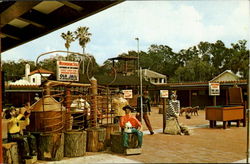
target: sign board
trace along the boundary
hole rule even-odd
[[[122,90],[124,94],[124,98],[133,98],[133,94],[132,90]]]
[[[219,96],[220,94],[220,83],[209,83],[209,95],[212,96]]]
[[[169,93],[168,90],[160,90],[160,97],[163,98],[168,98],[169,97]]]
[[[78,62],[68,61],[57,61],[57,80],[60,81],[79,81],[79,64]]]

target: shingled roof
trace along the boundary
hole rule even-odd
[[[97,80],[98,85],[102,85],[119,86],[135,86],[140,85],[140,80],[138,76],[127,76],[117,75],[116,78],[114,76],[102,75],[96,75],[94,76]],[[149,86],[154,85],[149,82],[143,79],[142,81],[142,85],[147,86]],[[84,83],[89,83],[87,77],[82,77],[84,78],[80,81]]]
[[[35,70],[29,73],[31,74],[28,75],[32,75],[37,73],[46,74],[55,74],[53,72],[43,69],[37,69],[39,70]]]

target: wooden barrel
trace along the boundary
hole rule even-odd
[[[101,127],[106,128],[106,134],[105,147],[109,147],[111,144],[111,139],[110,141],[111,135],[111,134],[115,132],[119,132],[119,130],[120,128],[118,124],[104,124],[106,125],[101,125]]]
[[[95,128],[91,128],[87,129],[87,146],[86,150],[89,152],[94,152],[103,151],[105,149],[104,142],[105,144],[106,133],[106,129],[104,128],[97,127]]]
[[[62,132],[65,128],[65,126],[68,130],[70,126],[66,124],[66,120],[69,120],[69,116],[70,115],[65,112],[67,111],[32,111],[31,115],[30,116],[30,123],[27,127],[26,129],[31,132]],[[68,122],[69,125],[69,121]]]
[[[69,131],[64,133],[65,140],[64,141],[64,156],[67,157],[77,157],[85,155],[86,151],[86,131]]]
[[[38,141],[38,159],[41,160],[48,160],[57,161],[63,159],[64,155],[64,133],[51,133],[47,134],[40,134]]]
[[[123,146],[123,136],[121,132],[115,132],[111,134],[111,151],[117,153],[124,153],[125,149]],[[131,134],[133,133],[129,134],[129,139],[128,144],[129,142],[129,148],[136,148],[138,144],[138,140],[136,134]]]

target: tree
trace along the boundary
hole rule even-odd
[[[15,81],[22,78],[24,76],[25,72],[25,65],[28,64],[30,65],[30,70],[34,70],[35,68],[35,62],[21,59],[16,62],[14,61],[9,61],[5,62],[3,61],[2,69],[5,74],[6,79],[4,80],[11,81]]]
[[[172,77],[172,80],[175,81],[183,82],[184,81],[206,81],[211,80],[212,76],[213,69],[206,61],[202,61],[202,59],[198,57],[195,57],[187,62],[186,66],[181,66],[175,71],[175,75],[177,76]]]
[[[212,58],[211,49],[211,44],[208,42],[200,42],[197,46],[198,51],[198,55],[200,56],[202,60],[207,62],[207,63],[211,64],[211,56]]]
[[[233,42],[231,45],[232,46],[229,50],[230,53],[230,57],[227,62],[228,62],[228,67],[235,73],[239,73],[244,79],[248,78],[248,74],[249,68],[248,70],[249,58],[249,50],[246,46],[247,42],[246,40],[239,40],[238,43],[234,44]]]
[[[69,51],[69,50],[71,42],[75,41],[75,39],[73,33],[71,31],[67,31],[66,35],[65,33],[60,34],[62,35],[60,36],[66,41],[65,46],[67,50],[68,53]]]
[[[83,49],[83,54],[85,54],[85,51],[86,45],[89,41],[90,43],[90,37],[92,34],[88,32],[89,28],[87,27],[78,27],[76,31],[74,32],[76,36],[76,37],[74,38],[79,40],[79,44]],[[84,72],[84,57],[82,58],[83,62],[83,74]]]
[[[55,57],[50,57],[52,58],[45,59],[39,62],[39,67],[53,72],[56,73],[57,69],[56,67],[57,63],[57,58]]]
[[[212,55],[211,59],[212,67],[214,67],[214,76],[215,76],[223,72],[224,70],[225,72],[225,68],[224,66],[225,62],[225,58],[227,55],[227,48],[226,48],[224,43],[220,40],[216,41],[216,42],[211,44],[211,48],[210,52]]]
[[[178,55],[171,50],[173,49],[168,46],[164,45],[151,45],[147,53],[140,56],[142,65],[145,67],[146,67],[151,70],[170,76],[173,76],[176,69],[179,67],[180,63],[178,59]]]

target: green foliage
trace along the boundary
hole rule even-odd
[[[79,44],[83,49],[83,55],[85,52],[85,48],[87,43],[90,42],[90,37],[92,34],[88,32],[89,28],[87,27],[78,27],[76,31],[74,32],[76,36],[76,37],[74,38],[79,40]]]
[[[232,47],[230,49],[230,55],[231,59],[229,60],[228,61],[229,68],[235,73],[239,72],[245,79],[248,77],[248,73],[249,55],[250,54],[246,47],[247,41],[245,40],[241,40],[237,42],[239,43],[233,44],[231,44]]]
[[[211,80],[214,77],[226,70],[231,70],[235,73],[239,73],[243,79],[247,79],[248,77],[249,49],[247,49],[247,40],[240,40],[236,43],[232,43],[230,48],[226,47],[222,41],[219,40],[214,43],[205,42],[201,42],[197,45],[189,48],[180,50],[178,53],[174,52],[168,45],[151,45],[147,52],[141,51],[139,53],[139,62],[141,67],[155,71],[168,76],[168,82],[205,81]],[[88,55],[84,61],[84,64],[80,64],[82,69],[83,65],[88,72],[90,78],[95,75],[112,75],[113,71],[113,63],[109,60],[105,61],[103,65],[99,66],[92,55]],[[32,61],[20,60],[17,62],[11,61],[3,62],[3,69],[6,73],[7,80],[17,80],[24,76],[25,70],[25,64],[29,62],[32,72],[35,68],[35,63]],[[81,57],[74,54],[68,54],[66,57],[58,55],[41,61],[37,64],[39,68],[43,68],[56,73],[56,60],[81,61]],[[129,56],[138,57],[138,52],[134,51],[131,51],[117,55],[120,57]],[[137,60],[126,61],[128,68],[137,69]],[[114,63],[117,70],[123,66],[125,61],[118,61]],[[84,48],[89,40],[82,39],[81,43]],[[81,39],[80,31],[84,31],[83,28],[79,28],[78,32],[74,32],[79,34],[77,38]],[[82,70],[81,68],[79,72],[82,77]],[[84,32],[88,31],[87,27]],[[87,36],[91,36],[90,32]],[[84,40],[86,44],[82,44]]]
[[[65,46],[65,47],[67,50],[68,52],[70,47],[71,41],[72,43],[75,39],[75,38],[72,32],[71,31],[67,31],[66,35],[65,33],[60,34],[62,35],[60,36],[66,41]]]
[[[78,27],[76,31],[72,32],[71,31],[67,31],[67,33],[63,33],[62,32],[61,37],[66,41],[65,46],[68,52],[70,47],[71,42],[72,42],[78,39],[79,43],[79,44],[83,49],[83,55],[85,52],[85,48],[87,43],[90,42],[90,37],[92,34],[88,32],[89,28],[90,27]]]
[[[25,65],[28,64],[30,65],[30,69],[33,70],[34,70],[35,66],[35,62],[21,59],[16,62],[14,61],[10,61],[4,62],[2,64],[2,69],[5,73],[6,81],[15,81],[22,78],[25,74]]]
[[[56,66],[57,58],[56,58],[50,57],[52,58],[44,59],[44,60],[39,62],[39,66],[37,67],[42,68],[56,73]]]
[[[232,48],[227,48],[224,43],[220,39],[214,43],[205,42],[201,42],[196,46],[191,47],[187,49],[183,49],[176,53],[167,45],[151,45],[147,52],[140,51],[139,57],[140,59],[140,66],[143,68],[149,69],[168,76],[168,82],[193,81],[206,81],[210,80],[221,73],[226,70],[231,70],[235,73],[239,73],[244,80],[248,77],[248,73],[249,51],[246,46],[247,42],[246,40],[240,40],[236,43],[231,43]],[[107,60],[101,68],[103,69],[102,71],[112,68],[112,63]],[[137,52],[133,51],[129,51],[128,53],[123,53],[118,56],[138,56]],[[123,64],[118,62],[115,64],[119,67]]]
[[[142,53],[142,55],[140,57],[140,65],[144,68],[145,68],[161,73],[169,76],[173,76],[175,71],[181,63],[178,61],[178,57],[180,57],[175,53],[174,53],[170,47],[165,45],[151,45],[147,53]]]
[[[202,61],[202,59],[198,57],[196,57],[188,61],[187,62],[186,66],[182,66],[178,68],[175,72],[175,76],[169,80],[181,82],[190,81],[206,81],[211,80],[213,76],[212,75],[213,69],[214,68],[210,67],[209,63]]]

